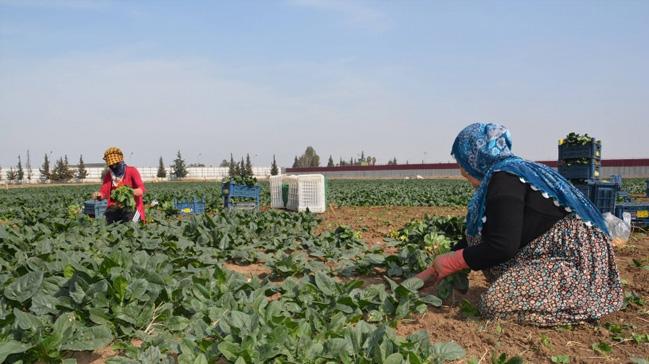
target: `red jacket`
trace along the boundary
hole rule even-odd
[[[133,167],[127,165],[120,185],[128,186],[134,189],[141,188],[144,194],[145,187],[142,181],[141,177],[137,168]],[[104,177],[102,186],[100,190],[101,197],[108,200],[108,206],[111,206],[113,203],[110,197],[111,192],[120,186],[114,186],[112,182],[112,175],[109,170]],[[140,214],[140,220],[145,222],[145,214],[143,202],[143,196],[135,196],[136,209]]]

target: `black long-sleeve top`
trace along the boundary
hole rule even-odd
[[[464,248],[463,256],[468,266],[473,270],[480,270],[492,267],[510,259],[523,247],[533,240],[549,230],[553,225],[568,214],[564,209],[555,205],[552,199],[544,198],[539,191],[535,191],[527,184],[521,182],[517,176],[502,172],[496,172],[489,182],[486,200],[486,221],[483,226],[481,243],[475,246],[468,247],[465,239],[453,247],[453,251]]]

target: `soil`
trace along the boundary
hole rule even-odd
[[[407,335],[420,330],[425,330],[433,342],[455,341],[466,349],[467,355],[459,363],[492,363],[492,357],[505,353],[508,357],[519,356],[527,363],[551,363],[551,356],[568,355],[571,363],[629,363],[632,358],[649,359],[649,343],[638,344],[633,341],[631,334],[649,334],[649,270],[634,267],[633,259],[642,260],[649,265],[649,234],[635,231],[630,240],[623,246],[615,248],[617,265],[623,280],[625,292],[635,292],[646,302],[644,306],[630,305],[625,309],[605,317],[598,323],[565,327],[543,328],[520,325],[514,322],[498,320],[485,320],[478,317],[465,317],[459,305],[465,300],[477,307],[480,296],[487,288],[487,283],[480,272],[470,273],[470,289],[465,295],[455,291],[441,308],[430,308],[428,312],[400,322],[396,329],[400,335]],[[361,233],[363,239],[371,245],[382,244],[383,240],[391,231],[399,228],[411,220],[427,215],[465,215],[465,208],[415,207],[333,207],[321,215],[323,219],[317,232],[335,229],[338,225],[346,225]],[[226,268],[250,276],[256,275],[264,277],[270,270],[260,263],[242,266],[226,264]],[[101,351],[76,356],[78,363],[103,363],[113,352],[108,348]],[[615,341],[612,334],[605,328],[607,324],[629,325],[623,332],[624,341]],[[609,344],[612,348],[610,353],[602,354],[595,352],[591,346],[601,342]],[[358,277],[367,283],[380,283],[380,276]]]

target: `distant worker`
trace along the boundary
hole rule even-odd
[[[437,256],[431,267],[416,275],[429,287],[448,275],[467,268],[483,271],[490,285],[481,298],[479,308],[485,319],[503,318],[540,326],[548,326],[588,322],[619,310],[623,304],[623,292],[608,230],[600,211],[569,182],[554,170],[544,165],[519,158],[511,152],[511,135],[504,126],[490,123],[475,123],[461,130],[452,147],[452,154],[459,165],[462,174],[476,189],[468,205],[466,238],[454,246],[451,252]]]
[[[108,205],[105,214],[107,223],[135,221],[145,221],[145,214],[143,200],[145,188],[139,172],[136,167],[127,166],[124,160],[122,151],[116,147],[110,147],[105,152],[103,158],[108,167],[108,171],[103,177],[102,185],[99,192],[94,193],[94,198],[108,200]],[[111,198],[111,192],[122,186],[126,186],[132,189],[135,201],[135,211],[130,211],[115,205]]]

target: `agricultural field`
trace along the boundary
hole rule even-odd
[[[649,356],[649,237],[637,231],[626,245],[617,249],[617,262],[625,282],[626,308],[594,324],[547,329],[481,319],[475,305],[487,285],[480,273],[456,274],[431,291],[419,291],[422,282],[410,277],[427,266],[435,255],[445,251],[463,235],[465,206],[472,192],[468,184],[459,180],[357,181],[333,180],[328,182],[329,209],[322,215],[268,210],[268,186],[263,184],[262,212],[228,212],[221,209],[222,200],[216,183],[164,183],[147,185],[146,203],[158,202],[148,209],[147,225],[108,225],[80,214],[82,204],[98,186],[19,188],[0,191],[0,362],[129,363],[155,362],[168,363],[487,363],[548,362],[561,363],[644,362]],[[197,217],[178,216],[172,207],[173,199],[205,198],[209,212]]]

